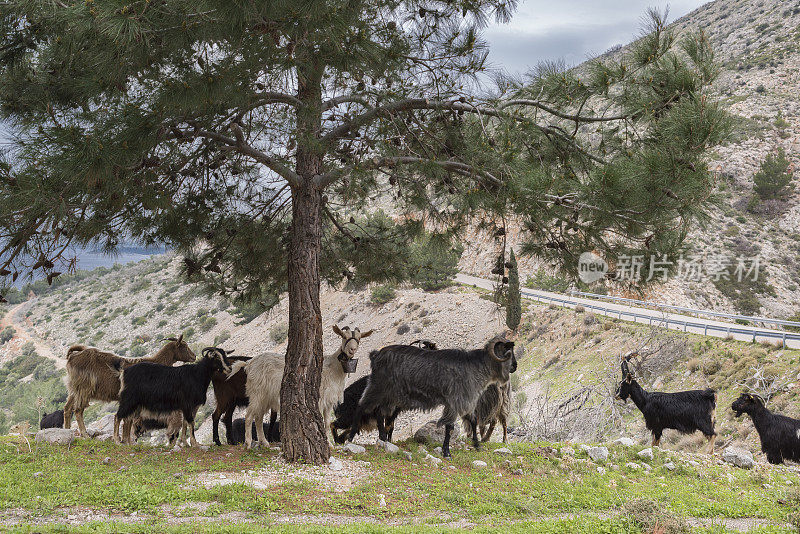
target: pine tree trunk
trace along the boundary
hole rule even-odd
[[[321,86],[322,68],[308,61],[309,68],[298,73],[298,98],[305,104],[298,110],[296,171],[301,181],[292,187],[292,224],[290,232],[288,272],[289,324],[286,364],[281,389],[280,429],[283,454],[286,461],[326,464],[330,455],[327,433],[318,405],[323,358],[322,321],[320,306],[320,289],[319,258],[321,249],[323,194],[313,183],[314,176],[323,172],[323,156],[316,144],[321,126]]]
[[[318,407],[319,392],[323,355],[322,332],[322,321],[319,296],[320,290],[319,261],[322,225],[322,192],[309,185],[292,191],[293,214],[288,270],[289,324],[286,364],[281,390],[280,432],[284,459],[290,462],[300,461],[317,464],[327,463],[330,453],[323,420]]]

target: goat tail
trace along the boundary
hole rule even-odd
[[[74,354],[79,353],[87,349],[88,348],[84,345],[77,344],[70,347],[69,348],[66,355],[66,360],[69,361]]]
[[[246,367],[249,362],[247,361],[237,361],[236,363],[235,361],[231,367],[231,370],[226,380],[229,380],[237,373],[242,369]]]

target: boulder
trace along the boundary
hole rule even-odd
[[[115,413],[109,413],[87,425],[87,432],[93,437],[100,434],[109,433],[113,433]]]
[[[499,448],[494,451],[496,454],[505,455],[511,455],[512,451],[509,449],[505,447],[501,448]]]
[[[419,443],[443,443],[445,431],[444,426],[437,426],[436,419],[428,422],[420,428],[414,433],[414,440]],[[456,439],[459,435],[459,427],[455,426],[451,434],[451,439]]]
[[[574,457],[576,453],[575,449],[569,446],[566,446],[561,448],[559,452],[561,456],[572,456]]]
[[[614,444],[618,444],[623,446],[627,448],[634,446],[634,442],[631,438],[625,437],[621,437],[613,442]]]
[[[722,458],[724,461],[731,464],[744,469],[750,469],[754,467],[754,461],[752,453],[746,449],[730,446],[723,451]]]
[[[333,471],[337,471],[337,472],[342,470],[344,466],[343,466],[342,462],[334,457],[330,457],[329,460],[329,468]]]
[[[592,461],[598,462],[607,460],[609,455],[609,450],[605,447],[598,446],[589,448],[587,452]]]
[[[429,454],[423,458],[423,461],[432,465],[438,465],[442,463],[442,459],[436,457]]]
[[[487,467],[487,463],[481,460],[474,460],[472,463],[473,467],[477,469],[483,469]]]
[[[642,467],[638,464],[634,462],[629,462],[625,464],[625,468],[626,467],[633,470],[637,470],[641,468]]]
[[[652,448],[647,448],[638,452],[637,454],[640,458],[648,460],[652,460],[654,458],[654,454]]]
[[[376,445],[383,448],[387,453],[394,454],[399,452],[400,448],[392,443],[387,441],[387,442],[382,441],[377,439]]]
[[[366,452],[365,447],[354,443],[347,443],[343,448],[344,451],[353,454],[361,454]]]
[[[49,428],[41,430],[36,433],[35,440],[37,442],[42,442],[63,445],[70,445],[75,439],[75,434],[72,429],[54,428]]]

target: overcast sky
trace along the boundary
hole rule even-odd
[[[589,57],[600,54],[617,44],[627,44],[639,34],[642,20],[649,6],[662,10],[669,6],[669,21],[675,20],[704,4],[709,0],[673,0],[669,2],[661,0],[519,0],[519,7],[511,23],[504,25],[492,25],[484,34],[490,44],[490,60],[494,67],[501,67],[510,73],[523,73],[542,61],[564,60],[568,66],[580,63]]]

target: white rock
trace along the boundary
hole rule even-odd
[[[676,468],[675,464],[671,462],[668,462],[663,465],[667,470],[674,471]]]
[[[691,465],[696,467],[700,465],[700,463],[694,460],[688,460],[687,463],[689,463]]]
[[[615,444],[619,444],[625,447],[631,447],[635,445],[634,441],[630,438],[626,437],[622,437],[612,442]]]
[[[342,470],[344,466],[343,466],[342,462],[334,457],[330,457],[329,460],[329,468],[333,471],[340,471]]]
[[[589,456],[592,460],[596,462],[608,460],[609,452],[607,448],[598,446],[599,447],[591,447],[587,452]]]
[[[425,462],[433,465],[437,465],[442,463],[442,459],[436,457],[429,454],[423,458],[424,463]]]
[[[645,463],[641,463],[640,465],[644,470],[648,471],[648,472],[652,470],[652,468],[649,464]]]
[[[741,468],[750,469],[754,466],[754,460],[752,454],[748,450],[736,447],[729,446],[723,451],[722,458],[724,461]]]
[[[344,451],[353,454],[361,454],[366,452],[365,447],[354,443],[347,443],[343,448]]]
[[[388,442],[381,442],[381,444],[386,452],[390,453],[391,454],[395,454],[399,452],[400,448],[392,443],[387,441]]]
[[[35,442],[43,442],[64,445],[70,445],[75,439],[75,434],[71,429],[55,428],[46,428],[37,432],[35,436]]]
[[[654,458],[654,454],[652,448],[647,448],[638,452],[637,454],[640,458],[648,460],[652,460]]]
[[[606,473],[606,469],[604,467],[600,466],[597,467],[597,472],[602,475]]]
[[[441,446],[438,446],[433,449],[433,453],[440,456],[442,455],[443,450]]]
[[[486,467],[487,467],[487,463],[481,460],[474,460],[472,463],[473,467],[477,469],[482,469]]]
[[[404,450],[404,454],[407,459],[407,460],[411,461],[413,460],[413,456],[412,453],[405,451]]]
[[[387,505],[385,498],[385,495],[381,494],[378,494],[379,502],[378,506],[381,507],[386,507]]]
[[[505,447],[501,447],[503,448],[499,448],[494,451],[495,453],[503,455],[511,455],[512,453],[513,452],[509,449]]]
[[[581,451],[585,452],[589,453],[588,452],[592,447],[592,446],[585,444],[579,444],[578,446]]]
[[[640,469],[641,466],[638,464],[634,462],[629,462],[625,464],[625,467],[630,468],[628,469],[636,470]]]
[[[513,475],[518,475],[518,476],[523,474],[523,471],[520,467],[512,472]]]
[[[576,452],[575,449],[569,446],[568,446],[560,448],[560,452],[561,456],[575,456]]]

